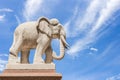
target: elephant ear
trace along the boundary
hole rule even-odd
[[[50,23],[48,19],[44,17],[42,17],[38,19],[37,28],[37,32],[39,33],[40,32],[47,35],[49,37],[51,37],[52,32],[50,26],[49,25]]]

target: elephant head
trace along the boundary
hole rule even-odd
[[[41,18],[39,19],[37,29],[39,33],[40,30],[40,32],[45,34],[52,39],[58,38],[60,41],[60,54],[58,57],[54,51],[53,50],[53,55],[52,55],[54,59],[55,59],[59,60],[63,58],[65,54],[65,49],[68,48],[68,43],[66,41],[66,35],[65,31],[62,26],[57,19],[53,18],[54,19],[50,19],[50,21],[46,18],[42,17],[44,18]]]

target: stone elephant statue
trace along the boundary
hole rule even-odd
[[[14,38],[13,43],[9,51],[10,51],[10,55],[9,60],[14,60],[12,61],[16,63],[16,61],[14,61],[17,56],[18,58],[18,53],[21,52],[20,64],[21,63],[29,63],[29,57],[30,49],[36,49],[34,58],[33,63],[43,63],[43,62],[47,63],[51,63],[53,59],[55,59],[59,60],[63,58],[65,53],[65,48],[69,47],[68,46],[68,43],[66,41],[66,35],[64,30],[62,26],[59,22],[58,20],[53,18],[54,19],[48,20],[47,18],[43,17],[41,18],[37,21],[30,22],[26,22],[19,25],[16,29],[14,33]],[[60,40],[60,54],[58,57],[56,54],[53,50],[51,46],[51,40],[57,38]],[[42,56],[45,52],[46,55],[45,62],[42,58]]]

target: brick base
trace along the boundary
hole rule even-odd
[[[34,70],[28,69],[23,70],[25,69],[20,70],[22,69],[7,69],[5,70],[4,71],[0,76],[0,80],[61,80],[62,79],[62,75],[57,73],[56,73],[54,69],[32,69]]]

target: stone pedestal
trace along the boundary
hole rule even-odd
[[[56,73],[55,69],[55,65],[53,64],[16,64],[18,65],[14,64],[10,64],[12,65],[7,65],[6,68],[0,76],[0,80],[61,80],[62,79],[62,75],[57,73]]]

